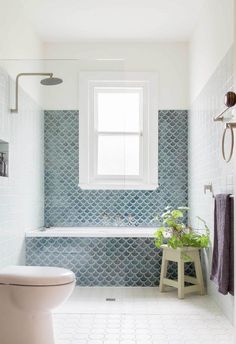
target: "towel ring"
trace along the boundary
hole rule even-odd
[[[234,137],[233,126],[229,123],[227,123],[223,133],[222,142],[222,154],[223,158],[227,163],[230,162],[231,159],[233,154],[234,146]],[[230,130],[231,138],[231,142],[230,153],[228,158],[226,158],[225,151],[225,139],[226,133],[228,129]]]

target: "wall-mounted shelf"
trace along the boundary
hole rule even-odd
[[[1,180],[8,178],[9,174],[9,143],[0,139],[0,176]]]

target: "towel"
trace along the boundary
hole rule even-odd
[[[234,295],[234,198],[231,197],[230,199],[231,215],[230,213],[231,218],[230,229],[230,244],[229,251],[230,249],[229,256],[230,261],[229,264],[229,290],[228,290],[231,295]]]
[[[212,269],[210,278],[218,287],[219,292],[225,295],[229,293],[234,294],[234,243],[233,232],[234,228],[233,209],[233,198],[230,198],[230,195],[220,194],[215,197],[214,225],[214,241],[212,263]]]

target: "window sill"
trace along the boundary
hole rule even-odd
[[[77,186],[83,190],[150,190],[150,191],[155,190],[160,186],[158,185],[150,184],[128,185],[130,184],[125,185],[121,185],[101,184],[80,184]]]

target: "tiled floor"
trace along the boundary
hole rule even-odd
[[[68,302],[57,310],[54,315],[55,330],[56,338],[56,344],[178,344],[234,344],[233,333],[233,328],[229,322],[222,314],[219,309],[211,300],[208,296],[190,295],[183,300],[178,300],[175,291],[160,294],[157,288],[81,288],[77,287]],[[106,298],[115,299],[115,301],[106,301]]]

